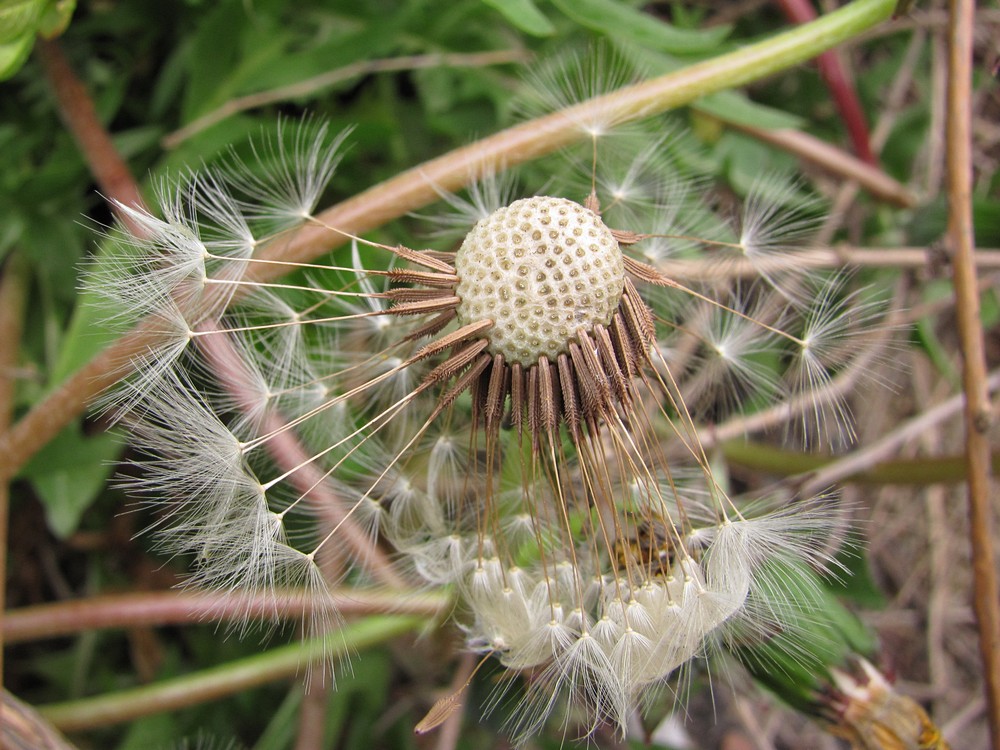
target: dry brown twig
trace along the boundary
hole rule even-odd
[[[743,124],[727,123],[729,125],[773,146],[786,151],[839,177],[850,180],[882,200],[903,207],[912,207],[918,200],[909,189],[880,169],[871,165],[843,150],[804,132],[791,129],[768,130]]]
[[[871,135],[871,146],[875,154],[880,154],[886,142],[912,83],[913,71],[926,40],[926,34],[918,30],[913,36],[904,55],[899,72],[893,81]],[[858,194],[860,183],[856,178],[842,185],[833,200],[828,218],[818,234],[817,239],[818,244],[826,244],[831,240]]]
[[[896,454],[900,446],[930,429],[935,425],[959,412],[963,408],[964,394],[958,394],[933,407],[929,408],[885,434],[878,440],[825,466],[820,470],[803,477],[801,487],[804,496],[810,496],[837,483],[846,477],[861,473],[871,468],[878,463]],[[989,392],[1000,389],[1000,369],[989,374],[986,380],[986,386]]]
[[[0,747],[4,750],[77,750],[64,737],[47,722],[39,716],[33,708],[22,702],[4,690],[0,696],[3,718],[0,722]]]
[[[15,256],[7,262],[0,280],[0,430],[6,429],[13,415],[15,388],[15,382],[13,374],[16,370],[26,297],[24,270],[19,257]],[[0,604],[6,600],[6,553],[7,545],[10,495],[8,482],[0,476],[0,548],[3,552],[0,556]],[[0,688],[3,688],[3,650],[4,642],[2,630],[4,615],[0,605]],[[0,707],[0,726],[5,724],[3,713],[7,708],[6,701]]]
[[[963,388],[965,395],[965,413],[968,501],[974,580],[974,606],[977,618],[989,724],[993,747],[1000,747],[1000,605],[992,535],[993,523],[990,495],[991,483],[990,449],[987,433],[992,420],[974,255],[974,235],[971,200],[972,167],[971,146],[971,88],[973,53],[972,39],[975,10],[974,0],[950,0],[948,87],[946,119],[949,222],[948,235],[952,257],[959,339],[963,358]]]
[[[435,618],[450,606],[448,597],[429,593],[402,592],[391,589],[333,589],[324,602],[304,599],[298,591],[267,595],[261,594],[215,593],[211,594],[177,591],[145,592],[109,595],[32,606],[8,611],[3,632],[8,644],[65,636],[96,629],[145,626],[158,626],[251,619],[269,621],[277,617],[293,621],[309,614],[309,607],[328,607],[344,616],[382,613],[411,614]]]
[[[70,66],[57,40],[39,40],[36,49],[48,82],[54,94],[63,122],[76,141],[89,166],[100,190],[106,196],[115,198],[125,205],[143,206],[141,193],[128,166],[118,152],[109,134],[100,121],[93,101],[83,84]],[[124,213],[116,212],[117,217],[132,231],[141,231]]]

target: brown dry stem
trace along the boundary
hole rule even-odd
[[[25,308],[26,286],[23,264],[18,256],[14,256],[5,266],[0,284],[0,429],[6,429],[13,415],[15,390],[15,376]],[[0,604],[5,601],[7,572],[6,567],[10,493],[8,482],[0,476]],[[0,690],[3,686],[3,615],[0,611]],[[5,724],[3,713],[8,708],[0,703],[0,726]]]
[[[141,194],[128,166],[118,152],[109,134],[98,117],[92,98],[69,64],[58,41],[54,40],[47,41],[39,39],[36,48],[39,59],[60,111],[64,123],[76,141],[102,193],[128,206],[143,206]],[[125,214],[119,212],[118,217],[131,229],[135,228]]]
[[[990,451],[987,434],[991,418],[991,412],[975,265],[971,197],[972,168],[971,145],[971,116],[972,42],[975,0],[951,0],[946,127],[947,143],[947,180],[949,199],[949,237],[957,302],[958,331],[963,359],[963,387],[965,394],[966,455],[968,478],[968,504],[974,580],[974,606],[977,618],[989,724],[993,748],[1000,748],[1000,608],[992,533],[993,525],[990,498],[991,480]]]
[[[387,589],[353,589],[334,589],[321,601],[303,597],[300,592],[266,594],[214,593],[197,593],[177,591],[147,592],[96,596],[90,598],[37,605],[6,611],[3,633],[7,644],[66,636],[94,629],[159,626],[213,622],[239,622],[247,618],[267,622],[277,618],[287,618],[291,623],[310,613],[302,607],[327,607],[343,616],[386,613],[410,614],[432,618],[440,616],[450,605],[446,595]]]
[[[3,691],[0,700],[4,719],[0,724],[0,747],[4,750],[76,750],[75,746],[71,744],[33,709],[6,691]]]

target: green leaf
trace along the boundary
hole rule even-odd
[[[63,431],[37,454],[22,470],[21,475],[31,482],[43,503],[49,528],[57,537],[64,538],[77,529],[81,518],[103,488],[113,467],[111,462],[118,454],[121,442],[118,434],[108,432],[92,436],[83,435],[78,422]]]
[[[75,0],[0,0],[0,81],[11,77],[19,70],[32,50],[36,36],[40,34],[47,38],[57,35],[66,29],[75,7]]]
[[[555,28],[545,15],[539,11],[532,0],[481,0],[487,5],[498,11],[512,24],[523,31],[534,36],[550,36],[555,32]]]
[[[701,98],[692,103],[691,108],[726,122],[749,125],[766,129],[801,128],[804,124],[803,119],[785,111],[754,102],[741,92],[735,91],[722,91]],[[650,49],[620,46],[621,52],[638,67],[647,71],[652,75],[660,75],[675,71],[683,67],[684,62]]]
[[[816,697],[830,681],[830,669],[842,667],[853,655],[869,656],[876,645],[872,634],[856,615],[842,604],[823,579],[799,561],[769,561],[760,572],[759,590],[767,591],[771,585],[777,593],[786,592],[794,598],[794,605],[778,606],[780,629],[759,643],[738,646],[731,651],[745,666],[757,682],[797,710],[811,713]]]
[[[723,134],[715,145],[714,152],[724,166],[726,177],[738,194],[747,196],[759,182],[762,175],[792,173],[795,167],[795,161],[791,156],[742,133],[729,130]]]
[[[287,693],[285,698],[271,713],[266,727],[253,746],[253,750],[285,750],[293,745],[297,733],[299,712],[303,695],[302,685],[295,683]]]
[[[45,9],[46,0],[0,0],[0,43],[6,44],[19,39],[26,34],[34,36],[38,21]]]
[[[38,24],[37,30],[40,35],[48,39],[62,34],[68,26],[76,6],[76,0],[57,0],[48,4]]]
[[[406,31],[406,23],[411,17],[411,13],[401,13],[379,24],[362,25],[350,34],[339,34],[306,49],[291,51],[284,49],[272,59],[259,61],[259,66],[243,71],[238,93],[243,94],[296,85],[307,79],[367,60],[390,56],[399,45],[399,41]],[[354,77],[342,79],[337,85],[318,89],[310,96],[318,96],[321,92],[345,88],[356,84],[357,79],[365,73],[360,69]]]
[[[145,748],[168,747],[166,738],[176,738],[178,734],[177,720],[171,713],[164,713],[141,718],[129,724],[126,735],[116,750],[141,750]]]
[[[567,16],[582,26],[606,35],[613,31],[615,43],[637,45],[658,51],[679,54],[708,53],[716,49],[729,33],[729,28],[724,26],[703,30],[686,30],[677,28],[615,0],[553,0],[553,4]]]
[[[764,129],[800,128],[805,124],[802,118],[781,110],[751,101],[742,93],[735,91],[723,91],[701,98],[692,105],[693,108],[727,122],[749,125]]]
[[[33,47],[34,33],[26,33],[13,41],[0,45],[0,81],[9,78],[20,69]]]

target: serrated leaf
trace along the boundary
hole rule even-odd
[[[512,24],[523,31],[534,36],[550,36],[555,32],[555,28],[545,15],[540,11],[531,0],[481,0],[487,5],[498,11]]]
[[[615,43],[628,45],[633,44],[659,51],[677,54],[707,53],[713,51],[729,35],[729,27],[721,26],[703,30],[680,29],[614,0],[553,0],[553,4],[568,17],[580,25],[602,34],[613,32]]]

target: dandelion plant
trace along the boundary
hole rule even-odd
[[[118,341],[1,437],[7,474],[46,438],[48,403],[66,403],[65,415],[101,388],[96,413],[127,428],[130,449],[119,481],[154,547],[204,600],[179,595],[178,606],[217,613],[242,637],[259,619],[296,620],[313,656],[337,659],[352,647],[346,602],[398,602],[422,589],[431,592],[447,657],[462,654],[449,691],[413,729],[420,735],[439,730],[441,747],[453,740],[461,707],[525,747],[546,731],[567,740],[634,739],[643,720],[683,714],[695,686],[747,675],[858,748],[878,747],[888,727],[897,741],[948,744],[920,706],[899,694],[869,661],[878,647],[828,590],[850,577],[860,535],[851,518],[859,506],[813,478],[767,486],[730,469],[727,437],[767,425],[784,451],[840,451],[855,443],[855,383],[882,388],[899,363],[885,353],[898,329],[887,291],[842,268],[834,249],[812,245],[828,209],[811,182],[768,167],[726,182],[705,151],[738,97],[694,100],[808,57],[889,12],[889,0],[860,0],[806,28],[730,51],[665,76],[679,62],[655,49],[614,43],[533,63],[510,108],[522,123],[420,165],[324,210],[328,196],[344,192],[351,147],[374,134],[344,118],[287,118],[210,162],[157,177],[146,206],[123,193],[84,284],[105,325],[122,333]],[[226,105],[162,143],[209,140]],[[86,701],[48,706],[65,726],[91,727]],[[709,54],[725,34],[713,30],[684,37],[688,54]],[[344,670],[327,663],[306,678],[310,689],[334,689]],[[529,33],[546,33],[539,17],[517,18],[499,5],[497,11]],[[582,25],[600,3],[556,4]],[[645,14],[622,10],[614,17],[652,33]],[[692,118],[664,116],[664,109],[694,101]],[[134,715],[113,696],[102,702],[120,720]],[[136,702],[140,714],[161,699],[156,686]],[[410,56],[420,70],[434,68],[432,57]],[[753,131],[736,104],[734,118]]]
[[[597,110],[583,123],[584,151],[553,158],[545,194],[520,197],[516,181],[487,174],[464,197],[442,192],[449,211],[436,223],[457,237],[434,248],[384,244],[350,234],[313,213],[320,193],[335,168],[346,133],[328,140],[325,128],[284,128],[250,166],[234,162],[161,187],[161,220],[133,207],[119,206],[144,233],[118,235],[122,250],[94,273],[91,283],[109,298],[116,315],[158,320],[160,341],[105,403],[132,425],[135,441],[146,453],[131,489],[162,510],[154,532],[165,551],[195,557],[192,585],[260,594],[295,588],[312,600],[329,596],[329,562],[358,585],[374,576],[455,587],[461,602],[455,617],[471,650],[495,658],[530,685],[508,722],[513,736],[524,741],[557,709],[565,722],[582,710],[584,734],[607,722],[623,731],[631,714],[674,675],[730,637],[759,637],[791,627],[802,593],[780,567],[794,562],[829,571],[838,541],[836,503],[827,495],[780,507],[773,497],[736,498],[699,442],[699,422],[794,397],[805,398],[800,431],[811,440],[849,433],[849,414],[827,386],[834,372],[849,366],[880,310],[836,275],[826,278],[799,265],[797,245],[816,216],[814,200],[774,177],[760,180],[736,217],[722,215],[677,159],[678,147],[651,121],[621,132]],[[259,258],[255,249],[279,244],[291,226],[302,223],[350,238],[350,249],[313,264]],[[762,269],[754,281],[686,280],[662,273],[656,263],[673,256],[715,259],[722,271],[736,257]],[[623,65],[599,56],[562,77],[579,81],[579,70]],[[262,282],[253,269],[276,265],[286,278]],[[397,559],[387,566],[372,559],[384,539]],[[572,87],[566,84],[550,96],[555,107]],[[331,627],[324,619],[310,624],[320,634]]]

